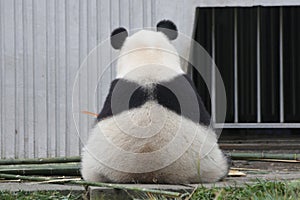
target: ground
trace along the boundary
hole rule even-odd
[[[269,199],[275,198],[275,195],[280,195],[277,199],[293,199],[298,198],[297,195],[300,196],[299,187],[300,189],[300,163],[273,162],[251,161],[233,161],[232,167],[246,174],[245,176],[235,177],[226,177],[223,181],[213,184],[201,184],[199,189],[195,191],[194,190],[197,185],[179,185],[175,186],[169,185],[134,185],[132,186],[144,188],[143,187],[163,190],[178,191],[184,193],[188,192],[190,193],[194,191],[193,195],[189,198],[194,199],[231,199],[235,197],[237,199],[265,199],[267,194]],[[0,180],[0,199],[83,199],[82,194],[86,194],[84,187],[78,186],[65,186],[50,184],[40,184],[29,182],[27,182]],[[146,199],[153,198],[156,196],[148,193],[136,192],[138,193],[128,195],[128,193],[112,189],[91,187],[90,189],[91,199],[97,199],[101,194],[104,199],[119,199],[121,195],[123,200],[126,194],[129,200],[137,194],[139,198]],[[257,198],[254,196],[250,198],[250,194],[258,195]],[[12,192],[3,192],[6,190],[11,191]],[[17,191],[28,191],[26,192],[15,192]],[[45,191],[43,192],[33,192],[34,191]]]

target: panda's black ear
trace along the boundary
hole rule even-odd
[[[164,20],[160,21],[157,25],[157,31],[163,32],[169,39],[169,40],[173,40],[177,38],[178,34],[177,28],[175,24],[172,21],[168,20]]]
[[[111,44],[114,49],[121,49],[122,46],[124,42],[128,36],[128,33],[126,29],[122,27],[118,27],[120,28],[115,29],[111,34],[110,40],[111,38]]]

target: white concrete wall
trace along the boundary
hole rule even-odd
[[[114,67],[106,70],[94,94],[89,88],[97,84],[97,80],[106,67],[102,65],[108,62],[117,52],[111,49],[108,43],[105,49],[98,52],[99,56],[96,63],[90,63],[88,68],[82,70],[78,85],[75,84],[76,93],[72,92],[77,71],[87,55],[98,44],[108,38],[112,30],[120,26],[130,29],[155,26],[161,19],[170,19],[174,21],[180,32],[191,37],[196,6],[242,6],[265,5],[299,5],[300,1],[292,0],[285,1],[273,0],[258,1],[254,0],[243,1],[223,0],[193,0],[189,1],[177,0],[77,0],[0,0],[0,158],[47,157],[79,155],[82,147],[78,132],[83,142],[87,139],[89,129],[93,123],[93,117],[79,113],[80,110],[87,110],[93,112],[98,112],[104,99],[111,80],[115,75]],[[189,44],[179,44],[175,42],[181,53],[188,54]],[[73,118],[73,114],[76,121],[80,121],[77,132]],[[95,99],[95,103],[90,99]]]

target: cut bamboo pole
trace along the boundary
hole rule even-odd
[[[168,196],[171,197],[180,197],[188,195],[177,192],[160,190],[152,189],[141,188],[132,186],[128,186],[119,184],[115,184],[96,182],[91,182],[80,180],[71,180],[69,181],[65,181],[69,184],[85,186],[89,186],[104,187],[118,189],[125,190],[129,190],[139,192],[143,192],[155,194]],[[0,173],[0,178],[11,179],[18,179],[30,181],[51,181],[60,180],[47,177],[25,176],[9,174]]]
[[[81,162],[80,156],[75,156],[73,157],[64,157],[48,158],[44,158],[24,159],[4,159],[0,160],[0,166],[3,165],[9,165],[30,164],[37,164],[58,163]],[[250,159],[269,159],[288,160],[300,160],[300,154],[282,154],[262,153],[250,153],[246,152],[248,153],[228,153],[229,156],[233,159],[245,160]]]
[[[262,153],[230,153],[228,154],[232,159],[237,160],[241,160],[258,159],[270,159],[287,160],[300,160],[300,154],[280,154]]]
[[[80,162],[80,156],[75,156],[73,157],[64,157],[46,158],[42,158],[24,159],[0,159],[0,165],[4,165],[21,164],[38,164],[55,163],[59,163],[76,162]]]
[[[276,162],[291,163],[300,163],[300,160],[286,160],[272,159],[251,159],[254,161],[261,161],[272,162]]]
[[[76,162],[78,163],[62,163],[42,164],[36,164],[16,165],[0,165],[0,173],[16,174],[25,175],[54,175],[75,176],[80,176],[80,163]]]

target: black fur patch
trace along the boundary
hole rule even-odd
[[[156,99],[159,104],[175,112],[180,115],[181,114],[181,110],[180,105],[176,96],[172,91],[172,90],[165,85],[157,84],[154,90],[154,98]]]
[[[111,33],[111,44],[114,49],[121,49],[122,46],[128,36],[128,33],[126,29],[122,27],[120,27],[116,29]]]
[[[130,82],[126,80],[122,79],[115,79],[111,84],[109,92],[104,103],[104,105],[101,111],[98,115],[97,120],[100,121],[100,120],[120,113],[124,111],[142,106],[149,98],[150,96],[144,88],[133,82]],[[130,101],[128,102],[124,102],[125,100]],[[130,96],[128,95],[133,94]],[[112,108],[113,105],[113,110]]]
[[[168,20],[164,20],[160,21],[157,25],[157,31],[159,31],[165,34],[169,39],[170,40],[175,40],[177,38],[178,34],[177,28],[175,24],[172,21]]]
[[[98,122],[103,119],[117,114],[130,109],[139,107],[146,103],[147,101],[152,100],[157,101],[161,105],[176,113],[194,121],[202,124],[208,126],[210,123],[210,117],[202,101],[195,88],[193,83],[187,75],[181,75],[168,82],[163,82],[155,84],[149,88],[145,88],[141,86],[136,83],[121,79],[115,79],[111,84],[110,88],[109,93],[106,99],[102,110],[99,114],[97,118]],[[184,103],[184,108],[181,108],[180,102]],[[193,96],[195,97],[196,94],[196,100],[193,101]]]
[[[202,100],[197,91],[191,79],[186,75],[180,75],[168,82],[163,82],[157,86],[157,97],[158,103],[167,108],[195,122],[199,122],[201,124],[208,126],[210,125],[210,116],[205,107]],[[165,88],[169,88],[170,92],[167,92]],[[165,87],[163,88],[159,86],[162,85]],[[180,105],[181,102],[184,105]],[[172,95],[170,93],[172,90]]]

